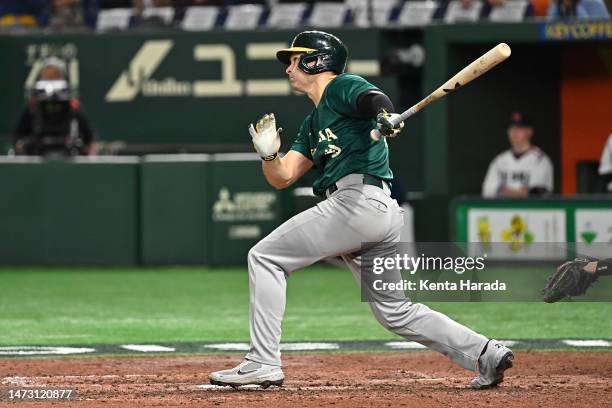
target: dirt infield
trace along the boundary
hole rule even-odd
[[[284,359],[286,382],[282,388],[235,390],[210,386],[206,377],[209,371],[232,366],[240,360],[240,356],[136,357],[105,357],[42,359],[0,359],[0,405],[16,406],[13,402],[19,402],[20,406],[50,406],[51,400],[28,402],[8,399],[9,390],[41,388],[73,389],[76,397],[69,405],[81,407],[148,406],[212,406],[216,405],[253,406],[272,408],[291,406],[377,407],[402,406],[436,407],[443,406],[531,406],[535,407],[580,406],[604,406],[612,402],[612,352],[539,352],[519,351],[516,355],[514,368],[507,371],[506,381],[496,389],[483,391],[470,390],[465,387],[474,374],[455,366],[442,356],[432,352],[405,352],[286,355]],[[65,402],[53,402],[54,406],[68,406]]]

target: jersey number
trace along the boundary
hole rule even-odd
[[[336,157],[341,153],[342,149],[332,143],[339,138],[328,128],[326,128],[325,131],[319,131],[319,136],[318,143],[326,142],[328,143],[324,153],[326,155],[331,155],[332,159]]]

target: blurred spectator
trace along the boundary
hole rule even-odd
[[[175,7],[180,8],[194,6],[203,6],[212,5],[216,6],[223,5],[218,3],[224,3],[224,1],[222,0],[211,0],[213,1],[205,0],[174,0],[174,3]]]
[[[49,9],[48,0],[0,0],[0,27],[29,27],[44,26],[48,23]]]
[[[491,162],[484,181],[482,193],[484,197],[526,197],[532,195],[540,195],[552,192],[553,188],[553,168],[552,163],[548,156],[537,147],[530,144],[533,136],[533,126],[520,112],[514,112],[507,132],[511,148],[500,154]]]
[[[132,8],[133,6],[133,1],[131,0],[100,0],[99,3],[99,7],[102,9],[123,8]]]
[[[484,0],[485,6],[489,6],[489,8],[491,8],[502,5],[504,2],[504,0]],[[472,7],[472,2],[473,4],[474,0],[461,0],[461,4],[464,9],[468,9]]]
[[[70,28],[83,27],[86,25],[92,27],[94,26],[97,12],[97,0],[51,0],[51,12],[49,20],[49,26],[56,28]]]
[[[548,18],[551,19],[609,19],[610,17],[609,13],[603,0],[551,0],[548,11]]]
[[[322,2],[324,2],[341,3],[345,1],[341,0],[304,0],[302,1],[298,0],[269,0],[268,2],[272,4],[273,3],[291,3],[302,2],[312,4]]]
[[[173,1],[174,0],[133,0],[133,7],[139,11],[141,11],[145,8],[154,7],[170,7],[174,6]]]
[[[487,16],[490,14],[491,10],[497,7],[504,5],[505,0],[484,0],[482,9],[481,16]],[[525,12],[525,17],[533,16],[534,10],[533,6],[529,0],[529,4]],[[464,9],[468,9],[472,7],[473,0],[461,0],[461,4]]]
[[[604,183],[605,187],[608,192],[612,192],[612,134],[610,134],[606,143],[604,147],[600,161],[598,172],[602,179]]]
[[[81,154],[95,154],[95,146],[93,132],[89,122],[80,108],[79,100],[70,97],[65,62],[55,57],[50,57],[45,61],[40,73],[39,78],[35,84],[33,94],[22,113],[17,126],[15,138],[15,151],[19,154],[34,155],[71,156]]]

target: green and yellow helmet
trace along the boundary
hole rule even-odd
[[[304,53],[300,58],[298,65],[303,71],[309,74],[317,74],[326,71],[332,71],[338,74],[343,73],[346,68],[348,57],[348,52],[346,47],[339,38],[331,34],[320,31],[305,31],[298,34],[293,40],[290,47],[285,49],[280,50],[276,53],[277,59],[286,65],[290,65],[290,58],[293,53]],[[312,66],[308,66],[314,61],[316,63]]]

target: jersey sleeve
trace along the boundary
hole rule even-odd
[[[544,155],[534,168],[529,181],[529,188],[542,188],[549,192],[553,192],[553,171],[554,173],[552,162],[548,156]]]
[[[310,160],[314,162],[312,155],[310,151],[309,134],[309,127],[310,115],[305,118],[298,131],[298,134],[291,147],[290,150],[297,151]]]
[[[381,92],[378,88],[359,76],[347,74],[336,77],[329,90],[330,94],[326,96],[332,100],[334,109],[341,114],[352,117],[359,117],[358,106],[358,98],[363,92],[373,90]]]
[[[606,145],[604,147],[600,161],[599,167],[598,171],[600,175],[608,174],[612,173],[612,133],[608,138]]]
[[[490,164],[487,171],[483,184],[482,189],[482,193],[483,197],[487,198],[491,198],[496,197],[502,182],[500,175],[499,166],[500,157],[498,155]]]

